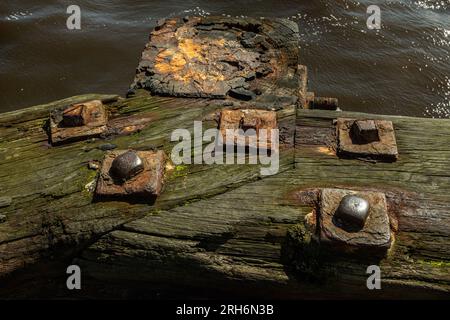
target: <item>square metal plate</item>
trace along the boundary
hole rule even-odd
[[[235,136],[232,142],[226,139],[226,132],[228,129],[235,130],[242,129],[244,132],[250,129],[254,129],[258,140],[258,148],[271,149],[273,144],[271,137],[272,131],[270,130],[278,128],[277,121],[277,115],[275,111],[271,111],[255,109],[239,109],[235,110],[222,110],[220,116],[220,121],[219,128],[225,144],[245,144],[245,136]],[[267,130],[266,133],[267,141],[259,141],[261,129]]]
[[[107,131],[107,122],[108,118],[106,110],[103,104],[99,99],[87,102],[73,105],[51,111],[50,116],[50,132],[52,144],[59,144],[65,142],[80,140],[86,138],[98,136]],[[64,112],[71,110],[70,117],[76,120],[71,120],[72,125],[68,125],[64,118]],[[77,113],[72,110],[81,110]],[[81,124],[76,126],[75,123]]]
[[[336,124],[338,141],[337,152],[339,156],[368,158],[383,161],[387,161],[389,162],[396,161],[398,157],[398,152],[394,129],[391,121],[381,120],[374,120],[376,126],[378,131],[379,140],[368,143],[359,143],[352,135],[352,127],[356,120],[357,119],[352,119],[338,118]]]
[[[115,150],[107,153],[103,161],[99,178],[97,182],[96,193],[99,196],[119,196],[148,196],[152,197],[159,195],[162,189],[164,177],[166,158],[164,151],[136,151],[137,155],[142,159],[144,166],[144,170],[132,178],[124,182],[118,182],[111,176],[110,171],[113,160],[118,156],[128,151],[129,150]]]
[[[350,248],[371,248],[386,249],[390,247],[391,239],[390,221],[388,216],[386,198],[384,193],[368,191],[355,191],[340,189],[327,189],[321,190],[319,220],[320,234],[320,241],[326,243],[346,246]],[[341,227],[335,218],[335,214],[342,198],[347,195],[355,195],[366,199],[369,203],[370,208],[368,217],[364,226],[360,231],[348,231]]]

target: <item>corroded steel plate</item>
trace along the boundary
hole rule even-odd
[[[115,150],[106,154],[102,164],[99,178],[97,183],[96,192],[97,196],[137,196],[141,197],[143,196],[154,197],[160,195],[164,180],[164,174],[166,159],[166,154],[162,151],[137,151],[136,153],[143,162],[143,171],[125,181],[115,178],[111,169],[113,162],[118,156],[128,152],[128,150]]]

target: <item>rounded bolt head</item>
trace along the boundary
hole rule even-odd
[[[135,176],[142,171],[144,168],[142,159],[138,156],[136,152],[132,151],[128,151],[118,156],[113,160],[110,171],[114,178],[121,179],[119,180],[125,181]]]
[[[336,217],[342,220],[343,222],[354,226],[359,228],[363,228],[369,213],[369,203],[366,199],[353,195],[347,195],[342,198],[336,213]]]

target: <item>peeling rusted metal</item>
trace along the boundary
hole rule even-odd
[[[144,115],[117,116],[111,120],[105,106],[100,100],[94,100],[88,102],[71,105],[50,111],[50,138],[53,145],[96,137],[104,138],[121,135],[128,135],[139,131],[145,128],[154,118]]]
[[[327,97],[316,97],[314,92],[306,92],[305,95],[304,103],[303,108],[306,109],[330,110],[336,110],[334,111],[340,110],[338,104],[338,100],[337,98]]]
[[[97,100],[87,102],[73,105],[51,111],[50,116],[50,133],[52,144],[58,144],[67,141],[79,140],[85,138],[99,136],[107,131],[107,122],[108,116],[102,101]]]
[[[398,157],[398,152],[394,129],[391,121],[379,120],[360,120],[339,118],[336,122],[336,128],[338,141],[337,155],[345,157],[364,158],[373,159],[379,161],[387,161],[389,162],[396,161]]]
[[[142,59],[138,67],[132,90],[143,88],[156,95],[166,95],[182,97],[218,98],[241,102],[247,101],[274,104],[296,104],[299,96],[299,87],[302,92],[306,83],[303,76],[306,71],[298,66],[299,56],[298,42],[299,38],[298,26],[290,21],[282,19],[266,20],[217,17],[189,17],[188,19],[180,18],[173,18],[162,21],[151,34],[150,39],[142,55]]]
[[[339,110],[338,102],[338,98],[326,97],[314,97],[312,104],[311,109],[328,110]]]
[[[258,143],[258,148],[262,148],[271,149],[274,142],[272,139],[272,130],[278,128],[276,111],[271,111],[255,109],[238,109],[236,110],[222,110],[220,114],[220,122],[219,127],[224,143],[237,145],[245,143],[245,137],[249,135],[249,130],[253,130],[256,135]],[[227,130],[237,130],[241,129],[243,133],[247,132],[246,136],[238,135],[234,136],[233,140],[227,139],[226,140]],[[266,130],[266,141],[260,141],[260,130],[262,129]]]

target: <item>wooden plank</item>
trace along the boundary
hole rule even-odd
[[[35,263],[49,247],[64,245],[70,246],[75,245],[116,228],[126,222],[164,208],[168,208],[230,190],[249,181],[260,178],[260,167],[251,165],[208,165],[177,166],[168,174],[164,192],[155,204],[145,203],[131,203],[120,201],[101,202],[95,201],[94,196],[86,187],[95,183],[96,172],[88,169],[87,162],[94,160],[101,161],[105,152],[99,149],[104,143],[114,144],[120,149],[132,148],[138,150],[157,148],[165,150],[169,154],[175,142],[170,142],[170,133],[177,128],[186,128],[192,132],[194,121],[200,121],[221,107],[193,99],[154,98],[145,94],[131,99],[121,100],[108,106],[110,111],[121,116],[145,116],[154,119],[149,126],[134,135],[114,137],[110,140],[92,139],[55,147],[49,146],[43,126],[50,108],[59,106],[63,103],[72,103],[86,100],[84,96],[44,106],[35,114],[35,118],[24,123],[12,124],[6,128],[1,128],[0,135],[7,131],[9,139],[0,143],[0,181],[2,194],[11,199],[10,205],[1,209],[1,213],[6,216],[6,222],[0,224],[0,247],[3,253],[0,257],[1,265],[0,274],[7,274],[30,263]],[[293,167],[293,138],[295,114],[293,106],[290,111],[285,109],[279,111],[280,125],[291,135],[290,139],[286,138],[286,150],[280,154],[280,170],[286,170]],[[216,125],[213,120],[204,121],[204,129]],[[13,112],[5,115],[9,119],[18,119]],[[22,126],[27,127],[26,131],[20,130]],[[35,109],[29,111],[34,114]]]
[[[93,297],[99,285],[112,295],[123,296],[125,288],[133,297],[132,283],[144,287],[155,286],[169,292],[174,286],[200,289],[206,292],[250,296],[297,298],[314,297],[379,297],[390,298],[407,297],[448,297],[450,290],[450,222],[449,191],[450,122],[446,120],[423,119],[313,110],[297,110],[295,133],[293,125],[295,109],[286,108],[278,111],[280,122],[285,129],[286,147],[282,152],[280,174],[260,179],[258,166],[215,166],[198,165],[178,166],[170,175],[161,197],[153,204],[113,201],[97,202],[85,186],[95,180],[96,173],[87,169],[88,160],[100,160],[105,152],[96,148],[107,142],[115,144],[120,148],[144,149],[156,146],[169,152],[174,144],[168,140],[173,128],[191,128],[194,120],[210,119],[210,114],[224,106],[192,100],[139,96],[107,105],[109,110],[121,116],[142,115],[155,119],[148,127],[133,135],[116,137],[109,141],[100,140],[79,142],[54,148],[45,146],[46,136],[41,127],[44,117],[42,113],[23,122],[1,127],[0,135],[9,137],[0,143],[0,183],[2,195],[13,199],[9,206],[0,209],[0,213],[6,215],[6,222],[0,224],[0,274],[16,274],[16,279],[6,277],[0,295],[12,292],[20,296],[20,287],[11,289],[18,281],[41,269],[29,269],[19,278],[17,272],[27,266],[49,263],[51,253],[56,261],[79,264],[88,278],[85,284]],[[381,191],[386,194],[395,241],[387,257],[382,259],[367,257],[341,256],[340,252],[329,252],[311,242],[311,233],[305,226],[305,218],[316,206],[318,190],[326,187]],[[400,159],[394,163],[376,163],[352,159],[340,159],[336,156],[333,119],[344,117],[384,119],[394,121]],[[382,290],[369,291],[366,286],[366,267],[377,263],[382,269]],[[57,279],[66,276],[48,273],[48,277],[55,280],[48,289],[51,293],[65,284]],[[216,126],[212,119],[204,122],[205,128]],[[48,284],[39,283],[36,290],[40,290]]]

